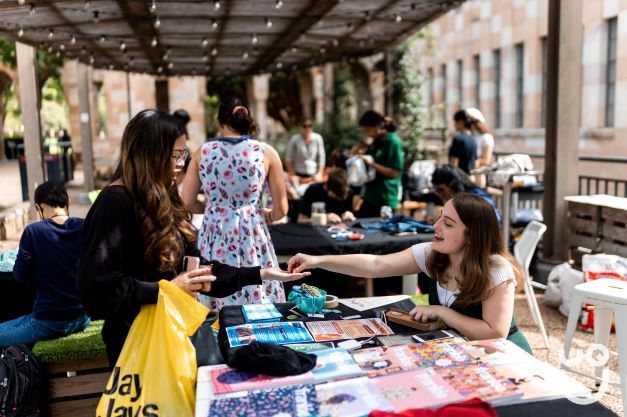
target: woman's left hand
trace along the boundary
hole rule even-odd
[[[427,305],[425,306],[417,306],[408,313],[415,318],[413,319],[420,322],[426,322],[438,320],[440,318],[439,313],[441,306],[433,305]]]
[[[263,216],[267,224],[269,225],[273,223],[272,214],[272,210],[267,208],[263,208],[262,210]]]
[[[309,272],[305,272],[297,273],[284,271],[277,267],[269,268],[261,269],[260,273],[262,280],[275,280],[283,282],[287,282],[301,279],[312,274]]]

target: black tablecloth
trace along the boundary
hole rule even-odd
[[[313,226],[309,224],[288,223],[288,224],[273,225],[269,228],[274,248],[277,255],[291,256],[299,252],[315,255],[364,253],[375,254],[387,254],[404,250],[417,243],[432,241],[433,233],[422,233],[406,236],[395,236],[386,232],[366,230],[357,227],[349,229],[365,235],[364,239],[351,241],[338,242],[331,238],[326,226],[322,227]],[[361,221],[376,220],[380,219],[361,219]]]
[[[566,399],[557,399],[559,400],[541,401],[532,403],[495,407],[498,417],[617,417],[617,415],[599,403],[583,406],[577,405]],[[235,348],[230,348],[226,334],[226,327],[244,324],[245,322],[240,306],[226,306],[221,309],[219,317],[220,325],[218,340],[224,359],[233,352]],[[337,309],[342,313],[327,313],[324,320],[338,319],[342,316],[359,315],[363,318],[379,317],[382,312],[393,307],[408,311],[415,305],[407,299],[371,310],[360,312],[340,304]],[[420,333],[420,331],[393,323],[387,323],[395,333]],[[275,304],[284,317],[288,315],[288,310],[295,305],[291,303]],[[301,318],[300,321],[317,321],[323,319],[315,318]]]

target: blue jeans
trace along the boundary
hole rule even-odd
[[[90,318],[84,314],[72,320],[61,321],[43,320],[34,319],[31,314],[28,314],[0,324],[0,348],[4,348],[16,344],[24,344],[32,348],[37,341],[58,338],[65,336],[69,334],[84,330],[90,324]]]

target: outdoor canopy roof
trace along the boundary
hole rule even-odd
[[[160,0],[116,1],[78,0],[72,1],[0,0],[0,35],[70,58],[76,58],[95,67],[163,75],[242,75],[294,70],[353,57],[367,56],[385,50],[465,0],[252,0],[170,1]]]

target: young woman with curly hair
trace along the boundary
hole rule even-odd
[[[435,234],[433,241],[415,245],[403,251],[392,254],[379,256],[362,254],[335,256],[313,256],[298,254],[290,259],[288,271],[300,272],[306,269],[320,268],[349,275],[371,278],[404,275],[423,271],[432,278],[429,293],[429,306],[416,306],[410,313],[418,321],[442,320],[447,326],[455,329],[470,339],[479,340],[505,337],[530,353],[531,349],[525,338],[517,327],[513,317],[514,299],[514,289],[522,274],[515,260],[505,249],[503,245],[496,216],[492,207],[482,198],[473,194],[463,192],[455,195],[443,207],[440,219],[434,224]]]
[[[105,318],[102,334],[110,362],[115,363],[134,319],[142,305],[156,303],[159,289],[158,280],[167,279],[195,298],[201,293],[219,296],[229,295],[245,285],[261,284],[261,279],[283,281],[301,278],[302,274],[289,274],[278,269],[236,268],[215,261],[211,262],[213,269],[202,267],[192,272],[182,272],[182,260],[185,255],[199,256],[195,246],[197,235],[191,223],[191,216],[185,209],[176,187],[176,178],[181,172],[186,158],[184,133],[173,116],[157,110],[144,110],[136,115],[127,125],[122,138],[120,158],[113,180],[99,195],[85,219],[82,254],[79,265],[77,284],[78,293],[86,309],[93,318]],[[209,263],[203,259],[201,265]]]

